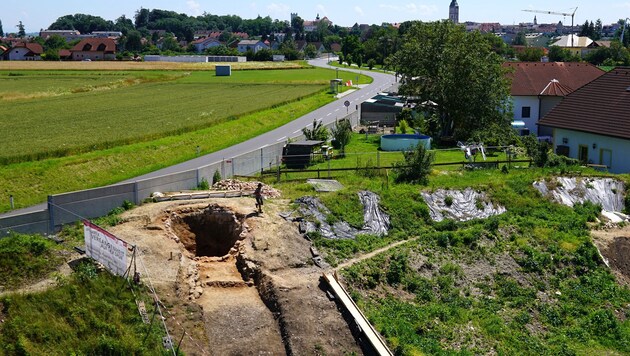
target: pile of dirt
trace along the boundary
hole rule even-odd
[[[630,261],[627,256],[630,256],[630,226],[623,226],[605,230],[595,230],[591,232],[595,244],[619,283],[630,287]]]

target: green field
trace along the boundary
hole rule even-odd
[[[12,163],[64,156],[143,141],[196,130],[266,108],[281,105],[322,91],[332,72],[321,69],[301,69],[290,71],[253,71],[235,72],[234,77],[216,77],[213,72],[206,71],[172,74],[136,72],[121,73],[117,76],[110,73],[72,72],[66,74],[42,73],[9,73],[0,77],[0,110],[15,114],[0,117],[0,124],[4,128],[0,133],[3,149],[0,153],[0,163]],[[26,99],[7,99],[21,97]]]
[[[3,86],[0,90],[5,99],[0,99],[0,105],[9,115],[0,116],[3,125],[12,129],[0,131],[1,141],[0,162],[0,213],[10,210],[9,196],[13,194],[16,209],[45,201],[47,195],[101,186],[118,182],[196,157],[197,145],[202,154],[217,151],[274,129],[334,100],[327,91],[329,79],[335,77],[335,71],[322,69],[233,71],[233,77],[216,77],[212,71],[128,71],[124,72],[102,71],[10,71],[0,72],[0,78],[20,78],[9,87]],[[59,95],[27,95],[41,93],[40,88],[53,88],[56,84]],[[338,72],[343,79],[349,79],[355,74]],[[216,88],[238,96],[230,99]],[[104,108],[105,98],[109,103],[104,111],[92,110],[97,107]],[[128,111],[120,110],[116,106],[125,104]],[[77,78],[89,78],[89,85]],[[15,108],[23,108],[30,116],[22,113]],[[284,100],[274,100],[279,95],[284,95]],[[371,78],[364,77],[361,81],[368,82]],[[211,97],[208,93],[214,93],[219,99]],[[57,84],[57,78],[67,78]],[[220,106],[223,112],[215,110]]]

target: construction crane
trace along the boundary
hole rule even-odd
[[[526,9],[521,11],[545,14],[558,15],[566,17],[567,16],[571,16],[571,28],[573,31],[574,21],[574,16],[577,10],[577,6],[572,13],[566,13],[550,11],[540,10],[536,10]],[[575,46],[574,45],[573,40],[574,42],[574,37],[571,33],[571,47]]]

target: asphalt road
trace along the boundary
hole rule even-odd
[[[241,143],[191,160],[124,181],[119,183],[127,183],[192,170],[219,162],[226,158],[230,158],[245,152],[249,152],[299,135],[302,129],[312,124],[313,120],[320,120],[325,124],[333,123],[338,117],[344,117],[350,113],[356,111],[356,106],[380,92],[388,90],[396,81],[393,75],[385,73],[360,71],[356,69],[346,68],[342,70],[367,74],[373,78],[373,82],[365,87],[349,94],[337,100],[276,129]],[[45,209],[47,205],[45,203],[1,214],[0,218],[38,211]],[[335,69],[335,67],[329,66],[326,59],[309,60],[310,65]],[[350,102],[349,109],[344,106],[345,100]]]

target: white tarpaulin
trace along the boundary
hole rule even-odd
[[[113,235],[88,221],[84,221],[84,231],[86,254],[90,257],[104,265],[111,273],[121,276],[124,275],[127,269],[127,244]]]

